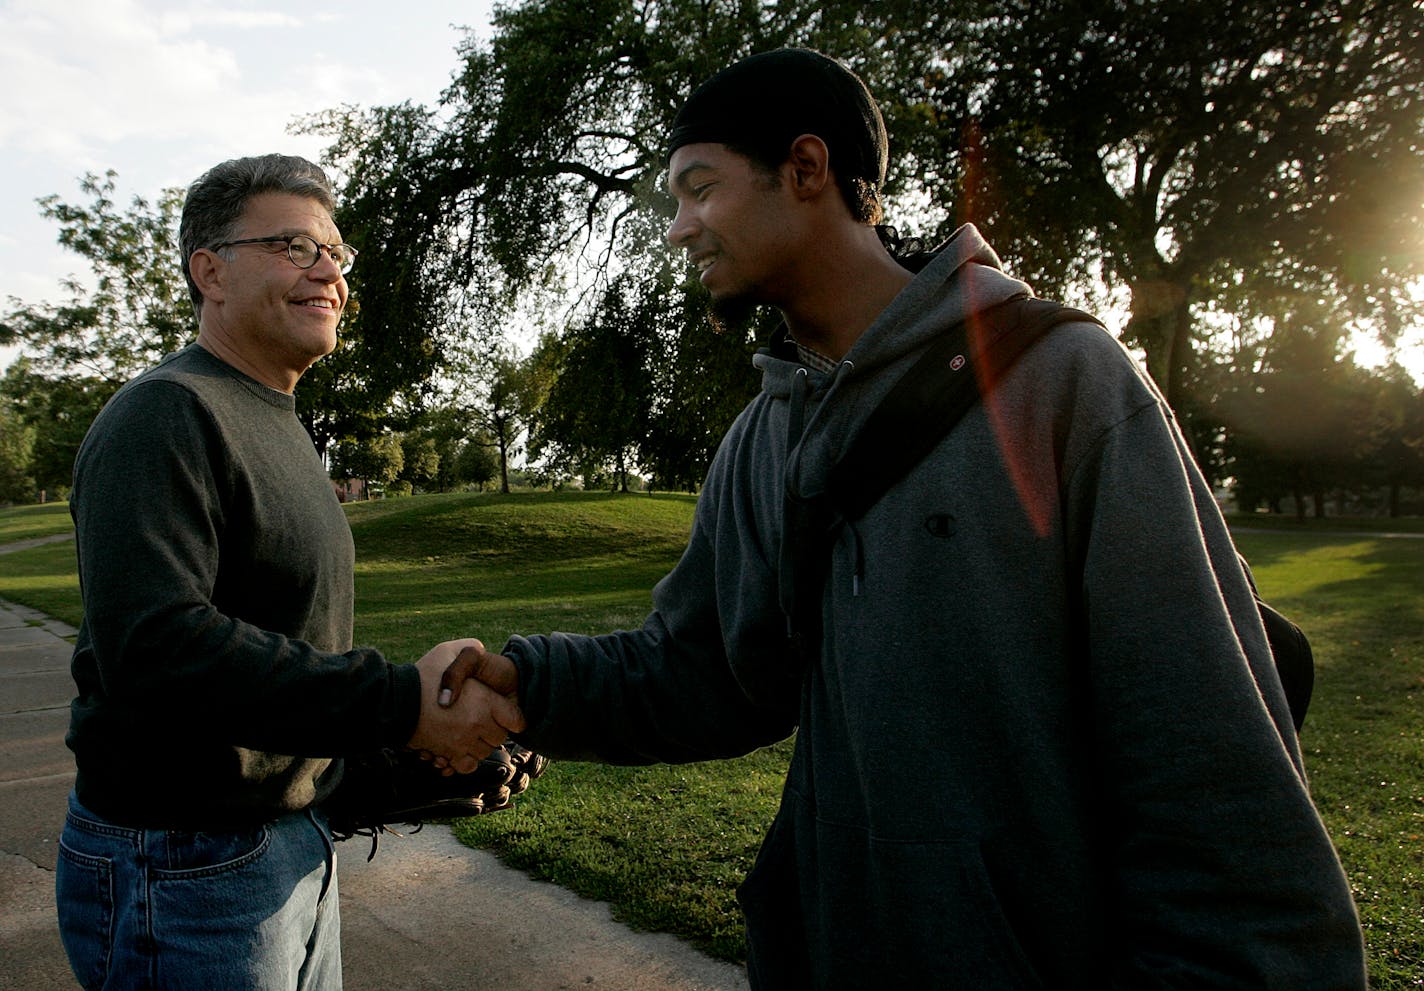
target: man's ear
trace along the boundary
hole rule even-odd
[[[791,143],[788,159],[795,190],[800,197],[808,199],[820,194],[830,184],[829,161],[829,152],[824,140],[813,134],[802,134]]]
[[[226,262],[210,249],[198,249],[189,258],[189,273],[194,283],[206,301],[221,301],[224,296],[224,289],[227,270]]]

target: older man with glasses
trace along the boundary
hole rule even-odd
[[[85,989],[340,989],[339,917],[334,849],[322,806],[339,784],[343,755],[405,745],[467,761],[487,754],[523,723],[513,703],[490,692],[459,715],[434,705],[439,676],[464,641],[438,646],[416,665],[393,665],[374,649],[352,647],[354,542],[315,447],[295,415],[294,387],[306,369],[334,348],[356,250],[343,242],[333,218],[334,198],[323,171],[300,158],[271,155],[224,162],[201,177],[188,191],[180,229],[183,267],[198,316],[197,339],[121,389],[93,423],[76,460],[72,501],[85,614],[71,665],[77,687],[68,739],[78,768],[56,869],[60,932],[73,969]],[[501,726],[484,741],[473,728],[487,713]]]

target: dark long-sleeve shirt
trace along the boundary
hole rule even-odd
[[[352,647],[354,551],[350,530],[312,443],[295,414],[295,398],[260,385],[194,344],[123,387],[100,413],[80,449],[71,496],[85,614],[71,665],[77,688],[67,742],[77,757],[77,794],[83,804],[115,822],[161,828],[228,828],[300,809],[327,796],[337,778],[331,757],[407,741],[420,707],[417,671],[388,663],[376,650]]]

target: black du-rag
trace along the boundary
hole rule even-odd
[[[827,144],[831,167],[842,179],[860,179],[879,189],[887,171],[887,137],[883,119],[872,96],[860,78],[837,61],[813,50],[792,48],[752,55],[722,70],[694,90],[674,120],[667,151],[669,157],[683,145],[710,142],[725,144],[754,157],[773,162],[783,161],[792,142],[802,134],[814,134]]]

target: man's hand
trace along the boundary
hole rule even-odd
[[[483,644],[476,639],[442,642],[421,658],[416,665],[420,673],[422,694],[420,715],[415,732],[407,743],[408,747],[436,757],[439,766],[461,773],[471,773],[481,760],[506,741],[510,733],[522,731],[525,725],[523,716],[507,691],[497,691],[480,683],[456,692],[446,705],[436,704],[442,684],[441,678],[463,653],[484,653]]]
[[[441,676],[438,700],[441,706],[452,706],[459,702],[466,680],[474,680],[489,690],[512,699],[518,689],[518,671],[512,660],[505,655],[489,652],[479,640],[457,641],[464,644]]]

